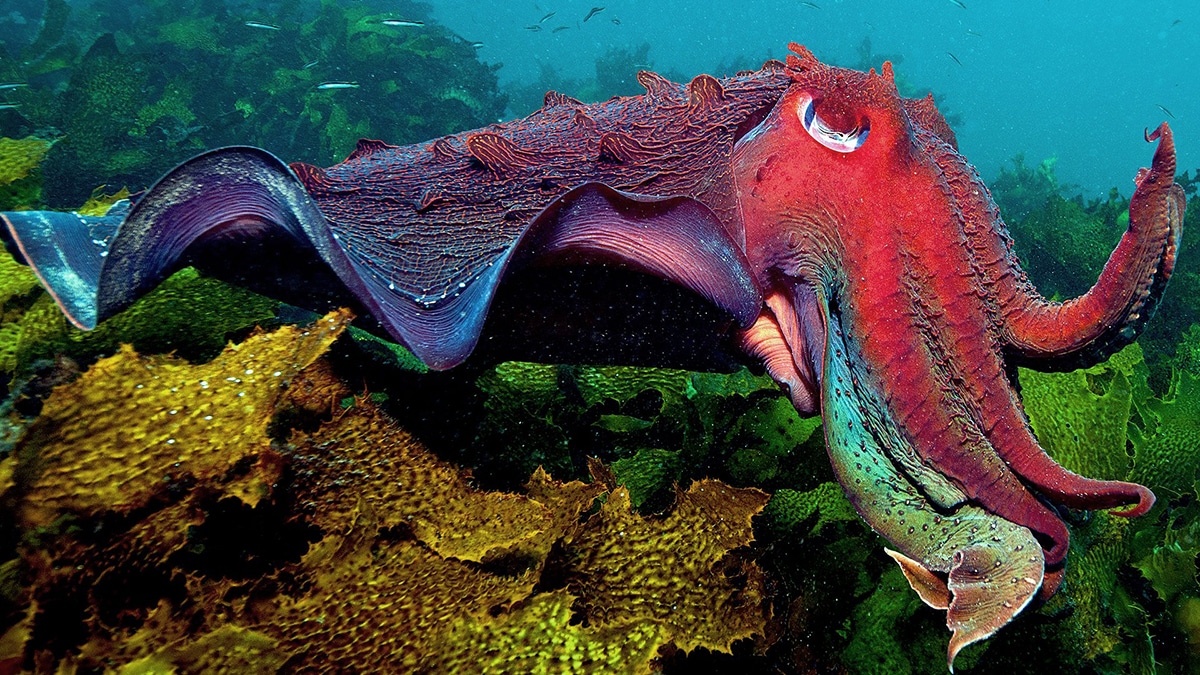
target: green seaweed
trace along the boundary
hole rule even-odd
[[[496,67],[479,62],[473,46],[429,17],[427,6],[407,1],[387,6],[326,1],[302,10],[293,3],[251,13],[255,21],[277,25],[278,30],[255,28],[236,18],[247,9],[225,0],[177,3],[146,3],[136,20],[128,20],[128,9],[112,0],[101,0],[73,20],[95,24],[90,30],[61,33],[58,13],[50,12],[35,51],[5,76],[23,82],[52,70],[62,86],[23,88],[12,92],[12,102],[20,106],[21,116],[0,116],[0,136],[35,129],[56,129],[61,135],[42,168],[44,200],[55,208],[76,207],[99,184],[141,190],[179,162],[208,148],[245,143],[265,148],[287,159],[326,165],[340,161],[363,136],[407,144],[487,124],[503,114],[506,100],[497,88]],[[5,204],[34,205],[27,185],[9,187]],[[379,23],[398,12],[425,25],[399,30]],[[328,81],[353,82],[358,88],[326,91],[317,86]],[[71,9],[60,1],[51,4],[69,14]]]
[[[817,535],[828,525],[839,522],[857,522],[858,517],[839,484],[832,482],[825,482],[810,490],[804,492],[788,489],[782,489],[775,492],[763,513],[763,520],[769,528],[781,534],[802,534],[806,536]],[[813,521],[811,527],[798,531],[801,526]]]
[[[41,295],[16,322],[17,334],[13,366],[19,371],[26,370],[39,360],[63,356],[85,361],[116,352],[120,344],[130,344],[140,351],[151,353],[173,353],[194,361],[204,361],[219,352],[231,338],[257,325],[268,326],[274,323],[278,302],[210,278],[201,277],[192,267],[179,271],[126,310],[104,322],[93,331],[81,331],[68,325],[60,311],[48,295]]]

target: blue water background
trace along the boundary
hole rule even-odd
[[[485,61],[504,64],[499,73],[502,83],[536,81],[543,63],[551,63],[564,77],[591,77],[595,59],[612,47],[652,46],[648,59],[655,70],[697,74],[744,55],[757,63],[768,57],[783,58],[789,40],[806,45],[823,61],[855,65],[863,38],[869,37],[875,54],[903,54],[898,70],[916,86],[934,91],[943,110],[962,118],[955,126],[961,150],[988,181],[1019,151],[1033,163],[1056,156],[1058,179],[1094,196],[1116,186],[1128,196],[1137,167],[1148,165],[1152,150],[1142,140],[1143,129],[1167,120],[1176,132],[1180,170],[1200,168],[1200,94],[1197,90],[1197,55],[1200,51],[1200,2],[1193,0],[1103,1],[1091,2],[963,0],[966,10],[947,0],[814,0],[819,10],[791,0],[716,0],[704,3],[675,0],[553,0],[502,2],[446,0],[433,3],[435,17],[469,40],[484,42],[478,53]],[[537,33],[525,29],[551,11],[557,12]],[[585,24],[582,19],[593,6],[606,7]]]

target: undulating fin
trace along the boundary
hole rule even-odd
[[[550,90],[545,93],[543,101],[543,109],[549,109],[562,106],[583,106],[582,102],[572,97],[556,91]]]
[[[720,82],[710,75],[702,74],[692,79],[688,86],[689,110],[705,110],[720,104],[725,98],[724,90]]]
[[[348,156],[346,161],[370,157],[383,151],[396,149],[401,146],[393,145],[380,140],[364,139],[359,140],[354,151]]]
[[[476,346],[495,293],[507,270],[534,262],[590,263],[611,264],[663,278],[697,293],[747,326],[753,321],[761,305],[761,295],[744,256],[713,212],[698,201],[684,197],[658,198],[620,192],[599,183],[587,183],[569,191],[550,203],[530,221],[528,228],[477,276],[463,283],[458,291],[425,306],[389,288],[387,279],[367,271],[355,276],[365,288],[362,294],[352,287],[378,321],[433,370],[449,369],[465,360]]]
[[[102,264],[108,255],[109,246],[113,236],[129,211],[129,201],[122,201],[102,217],[84,216],[74,213],[50,211],[29,211],[0,214],[6,226],[3,233],[6,244],[14,255],[30,266],[72,324],[86,330],[96,326],[96,290],[99,283]]]
[[[664,96],[679,90],[679,85],[662,76],[657,73],[646,70],[642,70],[637,73],[636,78],[639,83],[646,89],[646,93],[651,96]]]
[[[623,193],[596,183],[582,185],[556,199],[531,220],[527,229],[481,274],[463,283],[459,292],[424,306],[399,292],[342,244],[297,175],[271,154],[255,148],[237,147],[211,151],[182,164],[158,182],[123,219],[119,213],[97,219],[56,212],[11,213],[2,215],[15,248],[34,269],[73,323],[87,330],[125,308],[175,270],[191,246],[200,242],[235,242],[280,230],[314,249],[355,298],[390,333],[433,369],[446,369],[464,361],[476,345],[497,286],[513,258],[528,262],[547,257],[589,263],[612,263],[668,279],[703,296],[748,326],[756,315],[762,300],[744,257],[711,209],[687,197],[655,198]],[[319,179],[323,171],[299,165],[307,179]]]
[[[762,296],[744,255],[714,213],[699,201],[686,197],[650,197],[619,191],[599,183],[587,183],[569,191],[549,205],[534,221],[517,245],[521,261],[550,258],[588,263],[611,263],[669,280],[702,296],[732,316],[743,326],[751,326],[760,311]]]
[[[254,148],[228,148],[206,153],[178,167],[149,190],[123,220],[113,224],[111,215],[98,219],[46,212],[12,213],[2,214],[10,237],[73,323],[85,329],[120,311],[171,273],[187,248],[204,236],[252,230],[274,222],[299,238],[308,230],[329,232],[323,218],[295,175],[273,155]],[[106,246],[98,246],[97,227],[111,231],[118,224]]]
[[[936,106],[931,92],[926,97],[919,99],[904,99],[903,103],[905,111],[909,118],[923,129],[931,133],[949,145],[957,151],[957,140],[954,132]]]
[[[510,140],[498,134],[486,132],[472,134],[467,136],[466,141],[467,147],[473,158],[494,174],[498,176],[504,176],[523,166],[529,165],[533,161],[529,153],[522,149]]]

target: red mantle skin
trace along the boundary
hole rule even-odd
[[[369,140],[335,167],[290,166],[255,148],[226,148],[201,155],[172,171],[138,201],[98,218],[47,212],[3,214],[8,246],[31,265],[70,319],[85,330],[117,312],[196,256],[274,240],[315,255],[381,327],[436,370],[457,366],[474,350],[496,289],[514,270],[535,263],[616,265],[671,281],[710,301],[734,319],[731,341],[766,367],[804,414],[822,414],[833,468],[859,514],[899,550],[891,551],[923,601],[948,611],[950,665],[963,645],[992,635],[1037,596],[1050,597],[1061,582],[1068,544],[1066,525],[1041,499],[1080,510],[1118,508],[1117,515],[1138,516],[1151,509],[1155,497],[1143,486],[1076,476],[1050,459],[1033,436],[1008,373],[1015,364],[1052,370],[1096,363],[1134,339],[1149,318],[1171,273],[1182,230],[1183,192],[1173,181],[1175,161],[1172,133],[1165,123],[1146,137],[1158,143],[1150,168],[1139,171],[1127,231],[1091,291],[1063,304],[1042,299],[1020,268],[999,212],[975,170],[958,154],[954,135],[930,99],[904,100],[896,91],[890,64],[868,74],[826,66],[794,44],[788,60],[722,80],[703,75],[682,86],[649,72],[638,73],[647,94],[590,105],[550,92],[541,110],[526,118],[403,148]],[[282,265],[281,277],[303,275]]]

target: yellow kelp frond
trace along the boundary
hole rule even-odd
[[[664,639],[687,651],[700,647],[727,652],[734,641],[764,633],[766,620],[762,570],[733,550],[752,542],[751,518],[764,508],[769,495],[756,489],[736,489],[714,480],[695,481],[686,492],[679,492],[674,509],[662,519],[642,517],[632,511],[628,490],[617,488],[568,549],[569,589],[579,597],[588,621],[596,625],[654,622],[664,627]]]
[[[165,648],[152,655],[127,664],[119,670],[120,675],[149,675],[163,673],[176,673],[183,675],[210,673],[263,673],[274,672],[282,666],[285,660],[274,640],[260,633],[233,626],[225,625],[187,644]]]
[[[27,294],[38,286],[37,278],[29,267],[18,262],[6,251],[0,248],[0,307],[6,305],[10,299]]]
[[[424,664],[438,656],[433,643],[454,621],[496,613],[528,595],[537,579],[532,573],[517,577],[496,576],[469,564],[445,559],[414,541],[376,541],[369,535],[374,529],[370,515],[363,514],[354,532],[339,544],[338,537],[329,537],[305,560],[314,575],[311,591],[301,599],[279,598],[279,610],[257,629],[275,637],[293,655],[293,662],[299,671],[384,672],[438,672]]]
[[[357,509],[368,508],[377,514],[381,528],[400,527],[410,529],[415,537],[442,556],[478,562],[537,538],[554,525],[550,511],[543,505],[523,495],[475,491],[457,469],[431,455],[416,440],[368,401],[361,401],[313,434],[299,434],[292,439],[294,465],[306,478],[297,485],[297,503],[311,514],[312,522],[327,531],[339,531]],[[348,476],[353,487],[347,488]]]
[[[25,495],[18,513],[27,524],[46,524],[64,511],[86,516],[105,511],[128,512],[145,504],[180,481],[207,480],[223,476],[237,463],[268,448],[266,428],[283,388],[292,376],[318,358],[340,334],[352,316],[344,311],[329,314],[309,329],[287,326],[274,332],[255,335],[240,344],[230,346],[210,363],[195,366],[171,357],[141,357],[126,346],[116,355],[99,361],[76,381],[52,391],[41,414],[17,447],[17,480]]]
[[[93,191],[92,196],[80,207],[75,211],[81,215],[99,217],[106,215],[114,204],[130,197],[130,193],[128,189],[123,187],[111,195],[104,192],[104,186]]]
[[[493,619],[475,616],[460,619],[438,641],[427,662],[433,672],[564,674],[600,673],[604,674],[649,673],[661,639],[661,627],[653,623],[613,624],[586,627],[573,620],[572,605],[574,598],[565,591],[559,590],[533,597],[510,612]]]
[[[52,143],[45,140],[33,137],[27,137],[22,139],[0,138],[0,187],[25,177],[39,165]]]

